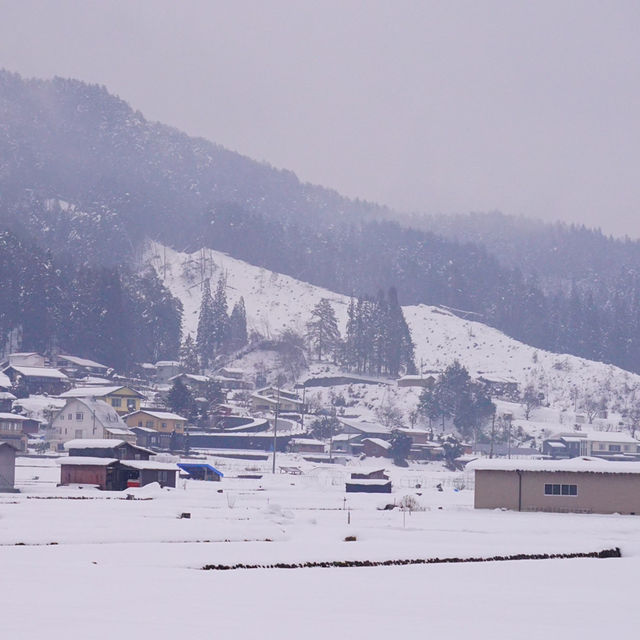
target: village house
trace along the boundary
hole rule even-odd
[[[3,441],[0,435],[0,493],[16,492],[15,485],[15,470],[16,448],[14,443]]]
[[[52,440],[61,444],[72,439],[100,439],[125,435],[126,437],[120,439],[135,439],[134,434],[130,434],[126,425],[112,406],[103,399],[86,398],[67,398],[65,406],[55,414],[51,426]]]
[[[252,411],[268,411],[275,412],[277,407],[278,412],[302,412],[304,407],[302,402],[295,393],[273,387],[268,387],[258,390],[250,396]]]
[[[171,378],[179,374],[181,370],[181,364],[177,361],[159,361],[155,363],[155,379],[158,384],[168,384]]]
[[[139,446],[156,450],[170,450],[172,442],[172,434],[159,432],[152,428],[135,426],[130,428],[130,431],[135,434],[136,438],[135,443]]]
[[[28,420],[27,417],[11,413],[0,413],[0,441],[11,443],[17,451],[24,452],[27,448],[27,436],[23,431],[24,422]]]
[[[370,437],[379,438],[387,440],[391,438],[391,430],[383,425],[377,423],[359,420],[350,419],[338,417],[338,420],[342,426],[342,432],[348,434],[356,434],[365,437]]]
[[[124,419],[129,428],[138,427],[147,427],[163,433],[173,433],[184,434],[186,422],[186,419],[179,415],[174,413],[149,409],[141,409],[141,410],[133,412],[125,416]]]
[[[64,447],[69,450],[69,457],[60,459],[61,475],[61,485],[79,484],[84,485],[94,485],[101,489],[118,491],[135,486],[144,486],[156,481],[162,486],[175,487],[178,468],[174,463],[157,462],[149,459],[153,452],[121,440],[93,439],[80,439],[67,442]]]
[[[12,408],[13,401],[17,399],[15,395],[14,395],[8,391],[0,391],[0,412],[10,412]]]
[[[391,445],[388,441],[378,438],[364,438],[362,441],[362,452],[369,457],[380,457],[391,458]]]
[[[583,457],[566,460],[529,460],[489,459],[472,461],[466,468],[475,471],[475,508],[497,509],[501,508],[519,511],[537,511],[560,512],[640,514],[640,465],[636,462],[616,462]]]
[[[112,386],[95,386],[77,387],[59,395],[62,399],[73,398],[91,398],[103,400],[108,404],[121,416],[131,413],[140,409],[141,401],[145,398],[141,393],[127,386],[116,385]]]
[[[518,382],[513,378],[501,376],[493,374],[482,374],[477,377],[477,381],[483,384],[492,397],[500,398],[513,401],[518,400],[520,395]]]
[[[590,432],[575,431],[564,433],[560,433],[548,439],[543,442],[543,454],[555,458],[568,458],[580,456],[587,456],[615,460],[635,459],[640,461],[640,441],[633,437],[628,432]]]
[[[12,386],[15,388],[19,383],[24,383],[26,390],[29,395],[37,394],[60,395],[69,385],[69,379],[67,375],[57,369],[45,367],[35,367],[19,365],[10,365],[2,371],[11,381]]]
[[[397,386],[401,388],[413,387],[418,388],[432,388],[435,384],[436,380],[435,376],[431,375],[424,376],[420,375],[404,375],[397,380]]]
[[[46,360],[44,356],[36,352],[15,352],[8,355],[8,366],[14,365],[19,366],[34,367],[41,368],[46,367]]]
[[[179,380],[183,385],[189,389],[194,396],[204,395],[211,380],[208,376],[189,373],[181,373],[170,378],[169,383],[173,384]]]
[[[64,355],[60,354],[56,356],[56,366],[70,377],[75,378],[80,378],[86,376],[94,376],[92,375],[102,376],[106,374],[109,368],[108,366],[102,364],[89,359],[79,357],[71,355]]]
[[[324,453],[326,446],[324,442],[311,438],[292,438],[289,443],[289,450],[293,453]]]

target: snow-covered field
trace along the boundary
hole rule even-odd
[[[393,495],[345,494],[343,482],[351,468],[316,467],[292,455],[282,456],[277,463],[302,467],[304,475],[268,474],[269,464],[211,459],[226,475],[221,483],[182,482],[177,489],[146,488],[129,490],[138,500],[125,500],[123,494],[55,486],[60,474],[54,460],[19,458],[18,483],[22,493],[0,495],[3,636],[9,638],[105,638],[134,633],[137,637],[172,638],[187,634],[224,634],[234,638],[387,638],[391,637],[504,638],[632,638],[639,621],[634,587],[640,564],[640,519],[627,516],[516,513],[472,510],[473,491],[456,489],[465,478],[445,471],[436,463],[400,469],[385,463],[395,484]],[[621,546],[623,559],[558,560],[371,568],[200,571],[204,564],[298,562],[310,560],[391,559],[592,551]],[[409,513],[379,508],[411,494],[424,510]],[[249,481],[235,477],[249,465],[263,476]],[[189,511],[191,519],[177,517]]]

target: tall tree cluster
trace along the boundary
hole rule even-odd
[[[351,299],[349,306],[345,340],[342,346],[342,363],[349,370],[367,374],[397,376],[402,372],[415,373],[414,348],[409,329],[398,301],[395,289],[391,288],[386,296],[381,290],[376,298],[365,298]]]
[[[202,369],[209,369],[219,355],[240,349],[248,342],[245,307],[243,298],[240,298],[229,316],[226,292],[226,277],[224,273],[219,279],[213,297],[209,278],[204,282],[196,337],[196,348]]]

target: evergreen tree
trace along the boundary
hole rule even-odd
[[[225,352],[229,345],[230,335],[229,320],[226,293],[226,277],[224,274],[220,276],[212,304],[212,341],[215,355]]]
[[[234,306],[229,321],[229,346],[232,351],[237,351],[247,344],[248,339],[246,313],[244,300],[241,296]]]
[[[316,353],[318,360],[322,360],[323,354],[328,355],[335,354],[340,340],[340,334],[335,313],[328,299],[323,298],[316,304],[311,313],[311,319],[307,324],[307,337],[312,347]]]
[[[392,431],[392,435],[390,441],[391,447],[390,452],[395,464],[399,466],[407,466],[407,459],[409,456],[412,443],[412,438],[396,429]]]
[[[196,343],[197,350],[202,369],[207,369],[214,358],[215,348],[214,311],[209,278],[204,282],[197,330]]]
[[[193,396],[191,392],[184,384],[179,377],[174,382],[168,394],[167,402],[172,411],[188,419],[194,418],[197,414],[197,407]]]
[[[188,333],[180,349],[180,362],[185,372],[192,373],[196,373],[200,370],[197,346],[192,337],[191,334]]]

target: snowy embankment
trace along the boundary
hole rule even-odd
[[[609,404],[623,405],[632,388],[640,388],[640,377],[617,367],[572,356],[556,354],[533,348],[481,323],[463,319],[443,309],[426,305],[403,307],[416,348],[416,362],[424,370],[441,370],[456,359],[463,363],[472,375],[500,376],[514,379],[522,385],[532,382],[549,402],[561,408],[571,408],[574,389],[582,397],[591,396],[599,398],[604,395],[615,401]],[[184,308],[184,331],[195,334],[200,304],[202,278],[211,278],[213,284],[224,273],[227,278],[229,306],[233,305],[240,296],[244,296],[249,327],[268,337],[273,337],[287,327],[303,333],[313,307],[321,298],[328,298],[334,307],[342,332],[346,324],[348,297],[257,267],[212,250],[204,250],[191,254],[181,253],[151,242],[143,259],[153,267],[174,295],[182,301]]]

